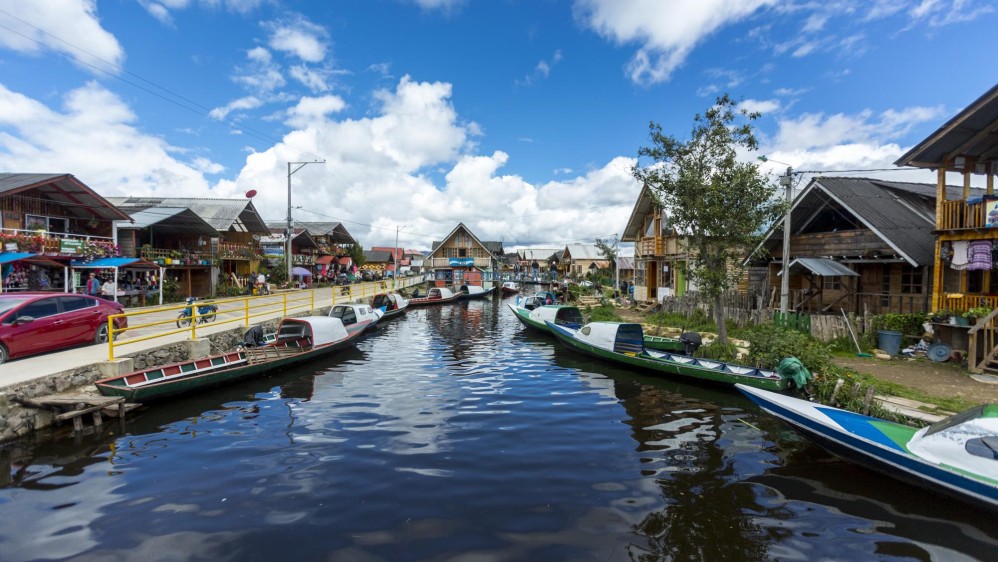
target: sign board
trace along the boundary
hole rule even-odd
[[[283,243],[261,243],[261,249],[263,254],[267,256],[283,256],[285,253],[285,247]]]
[[[449,265],[454,266],[474,266],[474,258],[449,258]]]
[[[78,239],[72,239],[62,238],[60,240],[59,249],[60,253],[77,254],[81,253],[83,241]]]

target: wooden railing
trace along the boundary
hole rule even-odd
[[[638,256],[664,256],[675,255],[680,253],[679,243],[676,237],[669,237],[658,236],[654,237],[647,237],[639,239],[636,244],[635,253]]]
[[[951,295],[944,295],[942,307],[951,312],[962,312],[977,307],[981,307],[998,308],[998,296],[963,294],[955,294]]]
[[[983,372],[985,366],[991,358],[993,352],[998,344],[998,338],[995,337],[998,330],[998,307],[987,316],[981,319],[968,331],[968,367],[971,372],[978,373]]]
[[[941,202],[941,211],[940,224],[936,225],[939,230],[948,230],[978,228],[983,228],[987,226],[986,213],[986,202],[982,201],[968,204],[965,200],[949,200]]]

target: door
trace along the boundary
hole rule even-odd
[[[24,305],[6,318],[4,330],[8,335],[8,345],[11,356],[29,353],[35,353],[64,346],[63,340],[66,332],[64,321],[60,316],[56,296],[33,301]],[[16,318],[26,316],[33,317],[33,321],[21,324],[13,325]]]
[[[88,342],[92,340],[98,327],[101,314],[97,300],[78,295],[58,296],[62,309],[61,317],[64,325],[64,337],[67,341],[78,342]]]
[[[657,290],[659,286],[659,262],[648,262],[646,271],[647,275],[646,284],[647,282],[647,300],[658,300]]]
[[[680,267],[676,268],[676,296],[678,297],[683,295],[686,291],[686,281],[684,273],[684,268]]]

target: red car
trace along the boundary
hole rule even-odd
[[[123,307],[118,303],[91,296],[62,293],[21,292],[0,294],[0,364],[11,358],[50,351],[85,343],[106,343],[109,339],[107,322],[110,315],[123,313]],[[115,320],[116,329],[127,328],[127,317],[122,317]]]

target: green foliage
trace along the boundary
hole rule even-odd
[[[710,343],[703,346],[698,349],[695,355],[699,357],[721,361],[730,362],[738,360],[738,351],[736,346],[731,343],[723,343],[718,340],[715,340]]]
[[[982,318],[990,314],[992,310],[990,307],[984,306],[979,306],[968,309],[963,315],[964,317],[973,318]]]
[[[771,323],[758,325],[747,331],[746,338],[750,343],[748,359],[752,364],[766,368],[775,368],[781,360],[787,357],[797,357],[812,374],[827,372],[831,365],[831,358],[829,348],[808,335],[792,330],[775,326]]]
[[[584,313],[589,315],[589,321],[620,321],[622,320],[618,314],[616,308],[608,304],[604,304],[594,307],[586,307],[581,309]]]
[[[288,282],[289,278],[286,261],[281,259],[274,267],[271,267],[267,273],[269,282],[273,284],[282,285]]]
[[[880,330],[885,330],[898,332],[907,335],[921,335],[924,331],[922,325],[925,321],[925,316],[923,313],[913,314],[905,314],[889,313],[887,314],[873,316],[871,320],[871,324],[874,334]]]
[[[353,245],[350,249],[350,256],[354,264],[359,268],[366,263],[366,259],[363,251],[363,247],[358,240],[358,243]]]
[[[754,162],[739,162],[738,151],[758,149],[752,123],[760,114],[737,110],[738,103],[724,94],[702,115],[696,114],[688,142],[663,134],[660,124],[650,123],[651,147],[639,148],[638,155],[653,160],[648,166],[635,165],[631,172],[638,181],[648,186],[657,203],[670,212],[670,226],[683,233],[691,251],[693,264],[686,274],[711,301],[737,283],[745,252],[755,246],[762,231],[785,212],[786,204],[777,194],[777,186],[765,177]],[[727,335],[724,319],[719,318],[718,332],[722,339]]]
[[[162,282],[163,290],[163,297],[164,303],[182,302],[186,297],[181,295],[179,283],[175,280],[169,277],[165,277]]]
[[[696,309],[690,317],[686,317],[680,313],[657,312],[652,314],[647,317],[647,323],[661,327],[669,327],[678,328],[684,331],[709,332],[716,332],[716,326],[712,319],[708,318],[702,310]]]

